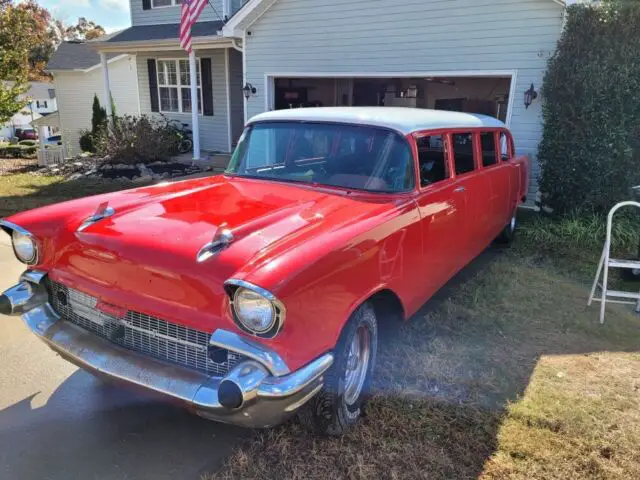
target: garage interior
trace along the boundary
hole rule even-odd
[[[506,123],[511,77],[462,77],[448,76],[442,77],[389,78],[298,78],[286,77],[274,78],[274,105],[275,110],[305,107],[336,106],[392,106],[435,109],[484,114],[495,117]]]

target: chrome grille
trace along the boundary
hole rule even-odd
[[[215,356],[220,362],[214,361],[208,356],[209,340],[209,333],[165,321],[148,315],[129,310],[122,319],[117,318],[96,309],[98,298],[49,280],[50,303],[63,320],[67,320],[112,342],[128,349],[176,364],[201,371],[214,376],[223,376],[244,357],[228,350],[217,349]]]

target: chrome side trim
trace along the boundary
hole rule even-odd
[[[283,376],[290,373],[290,369],[284,360],[275,352],[256,342],[232,332],[222,329],[218,329],[212,335],[210,339],[210,345],[223,348],[236,352],[254,360],[262,364],[275,376]]]
[[[0,228],[6,232],[10,236],[12,236],[12,232],[16,231],[21,234],[30,237],[33,241],[35,250],[35,254],[33,260],[27,263],[20,259],[15,252],[15,248],[13,248],[13,239],[12,242],[12,247],[15,255],[19,262],[28,265],[35,265],[39,262],[40,258],[40,246],[38,242],[36,237],[32,233],[20,226],[8,221],[4,220],[0,220]]]
[[[260,338],[272,338],[276,336],[283,327],[286,317],[286,307],[273,293],[257,285],[243,280],[235,279],[229,279],[224,282],[225,290],[227,291],[232,312],[234,316],[234,320],[242,329],[248,333]],[[276,323],[268,332],[259,334],[247,330],[236,317],[234,305],[234,296],[232,291],[229,287],[245,288],[255,292],[268,299],[273,304],[277,311],[276,316]]]

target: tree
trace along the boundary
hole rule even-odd
[[[17,4],[16,8],[27,12],[31,20],[30,28],[27,33],[31,40],[32,45],[29,54],[29,80],[49,80],[50,76],[44,72],[47,64],[56,47],[59,42],[59,38],[55,22],[48,10],[40,6],[33,0],[30,0]]]
[[[92,21],[87,20],[85,17],[80,17],[76,25],[72,25],[65,28],[64,33],[64,40],[74,40],[81,41],[94,39],[99,37],[105,35],[105,31],[103,27]]]
[[[28,89],[27,81],[29,70],[29,53],[34,45],[32,36],[28,34],[33,30],[33,22],[28,12],[15,6],[12,1],[3,0],[0,6],[0,124],[7,122],[10,118],[27,104],[28,100],[22,96]]]
[[[92,128],[91,133],[94,135],[98,134],[106,127],[107,123],[107,114],[105,108],[102,107],[96,94],[94,94],[94,98],[92,108]]]

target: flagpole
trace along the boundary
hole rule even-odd
[[[200,141],[198,100],[199,100],[197,85],[197,76],[196,59],[194,51],[192,49],[189,54],[190,81],[192,112],[193,147],[193,161],[195,162],[200,160]]]

